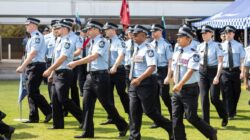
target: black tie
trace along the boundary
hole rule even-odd
[[[134,50],[134,42],[135,41],[131,40],[131,45],[130,52],[131,58],[133,56]]]
[[[86,46],[85,46],[82,51],[82,58],[86,57]],[[83,41],[83,43],[87,40],[84,38]]]
[[[158,48],[158,41],[155,41],[155,47],[157,51]]]
[[[204,59],[203,66],[206,68],[208,65],[208,43],[206,43],[204,55]]]
[[[111,52],[110,51],[112,43],[112,39],[110,39],[109,41],[110,45],[109,43],[108,54],[108,66],[110,69],[111,65]]]
[[[231,43],[229,40],[228,45],[228,55],[229,67],[230,69],[233,68],[233,56]]]

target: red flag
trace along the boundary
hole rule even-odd
[[[87,46],[90,40],[90,38],[88,38],[83,42],[82,49],[83,49]]]
[[[130,19],[129,6],[127,1],[126,0],[122,0],[122,4],[120,12],[120,22],[123,26],[124,30],[128,27],[130,23]]]

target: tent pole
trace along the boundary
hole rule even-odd
[[[248,31],[247,26],[245,26],[244,33],[244,47],[247,47],[248,45],[248,33],[247,35]]]

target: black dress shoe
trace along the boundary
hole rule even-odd
[[[100,125],[103,125],[114,124],[113,120],[110,119],[104,122],[100,123]]]
[[[154,124],[151,125],[150,128],[153,129],[160,127],[158,125],[154,123]]]
[[[2,112],[0,112],[0,120],[1,122],[3,118],[4,119],[6,116],[6,114]]]
[[[48,123],[52,118],[52,113],[48,114],[45,118],[44,123]]]
[[[29,120],[24,122],[22,123],[38,123],[38,120]]]
[[[127,135],[126,134],[129,128],[128,124],[127,127],[123,130],[119,132],[119,137],[123,137]]]
[[[94,135],[84,134],[78,136],[74,136],[74,138],[94,138]]]
[[[8,133],[5,133],[4,135],[6,139],[7,137],[7,140],[11,140],[11,137],[15,130],[15,128],[13,127],[9,127],[9,129]]]
[[[222,122],[221,126],[222,124],[222,128],[223,127],[227,126],[228,122],[228,118],[223,118]]]
[[[248,102],[249,106],[250,104],[250,99]]]

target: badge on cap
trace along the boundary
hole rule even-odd
[[[36,44],[40,43],[40,38],[35,38],[35,43],[38,43]]]
[[[147,52],[149,57],[154,57],[154,51],[152,50],[148,50],[148,52]]]
[[[195,62],[199,62],[200,60],[200,56],[197,54],[195,54],[193,55],[193,59]]]
[[[65,49],[69,49],[70,47],[70,43],[68,42],[66,42],[64,46]]]
[[[105,42],[104,41],[100,41],[99,43],[99,47],[102,48],[105,46]]]

